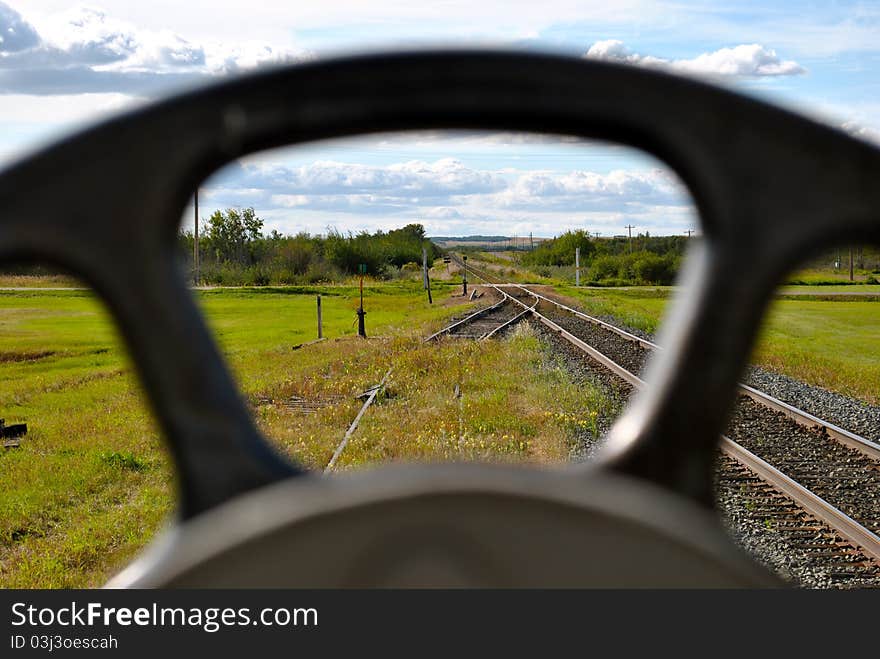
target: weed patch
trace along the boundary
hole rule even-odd
[[[146,471],[149,467],[147,463],[130,452],[124,453],[116,451],[112,452],[103,452],[99,454],[99,458],[103,463],[115,468],[136,472]]]

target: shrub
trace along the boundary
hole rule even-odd
[[[576,248],[580,248],[581,264],[587,263],[595,248],[588,234],[584,230],[568,231],[558,237],[541,242],[535,249],[526,253],[522,258],[523,264],[553,266],[573,265],[575,261],[575,254]]]
[[[139,472],[144,471],[148,469],[148,464],[130,452],[125,453],[117,452],[102,452],[99,456],[102,462],[112,467],[124,470]]]
[[[590,279],[598,282],[607,279],[617,276],[619,268],[619,257],[608,255],[600,256],[594,259],[588,271]]]

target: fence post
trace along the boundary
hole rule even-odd
[[[426,247],[422,247],[423,272],[423,289],[429,289],[428,276],[428,270],[427,251]]]
[[[358,323],[358,335],[363,338],[366,338],[365,323],[365,318],[366,313],[364,309],[363,294],[363,280],[367,270],[367,264],[359,264],[358,268],[360,275],[360,305],[357,311]]]
[[[580,248],[576,247],[575,259],[576,273],[576,287],[580,287]]]
[[[322,301],[321,294],[317,294],[317,338],[319,339],[323,338],[322,327]]]

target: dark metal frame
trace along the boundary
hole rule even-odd
[[[602,466],[637,475],[705,503],[710,502],[714,450],[766,305],[779,278],[808,253],[833,242],[880,242],[880,150],[841,132],[719,88],[656,72],[571,58],[482,51],[393,54],[326,61],[255,74],[196,90],[97,126],[34,155],[0,173],[0,261],[41,260],[62,265],[91,284],[110,307],[131,350],[172,451],[180,483],[182,516],[187,519],[254,489],[303,472],[277,455],[256,430],[175,262],[173,245],[182,212],[198,183],[230,160],[262,149],[362,133],[432,128],[500,129],[562,134],[620,142],[653,154],[673,168],[690,189],[701,216],[704,238],[683,274],[688,297],[678,302],[662,338],[665,346],[647,376],[652,384],[613,429]]]

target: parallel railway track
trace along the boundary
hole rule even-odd
[[[491,305],[478,310],[463,318],[454,322],[428,337],[426,341],[434,340],[444,336],[482,340],[487,339],[503,331],[525,317],[537,306],[537,300],[531,308],[522,309],[504,295],[500,301]]]
[[[880,445],[746,385],[741,385],[741,397],[720,447],[719,491],[731,497],[734,484],[750,503],[743,515],[772,521],[780,536],[812,561],[810,567],[829,575],[830,582],[861,584],[880,582]],[[468,271],[485,282],[503,298],[498,307],[508,304],[519,306],[522,315],[528,315],[635,389],[645,385],[639,376],[650,353],[660,346],[518,284],[505,283],[467,264]],[[453,257],[461,268],[465,263]]]

